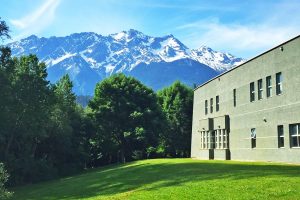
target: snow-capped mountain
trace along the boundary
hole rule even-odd
[[[74,91],[78,94],[92,94],[96,83],[112,74],[121,72],[136,77],[154,89],[159,89],[168,85],[176,80],[180,80],[189,85],[198,84],[202,83],[222,72],[245,61],[226,53],[217,52],[207,47],[202,47],[198,49],[192,50],[187,47],[172,35],[168,35],[161,37],[152,37],[135,30],[131,30],[105,36],[90,32],[80,33],[75,33],[65,37],[60,37],[40,38],[34,35],[7,45],[11,47],[13,56],[18,56],[32,54],[36,54],[40,60],[46,63],[50,81],[55,82],[65,73],[70,74],[75,86]]]
[[[204,46],[203,46],[198,49],[195,49],[191,50],[191,54],[190,54],[192,58],[193,59],[199,62],[207,65],[216,70],[220,72],[226,71],[232,68],[245,62],[245,59],[239,58],[236,57],[228,53],[224,53],[215,51],[208,47]]]

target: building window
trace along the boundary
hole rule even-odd
[[[263,85],[262,87],[263,82],[261,78],[259,81],[258,79],[258,100],[261,100],[263,97]]]
[[[222,129],[219,129],[218,132],[219,132],[218,137],[218,148],[221,149],[223,148],[222,135],[223,137]]]
[[[205,100],[205,115],[209,114],[208,113],[208,102],[209,101]]]
[[[282,81],[283,77],[282,79],[282,73],[280,72],[278,73],[276,73],[276,95],[278,95],[282,94]]]
[[[292,124],[290,125],[289,126],[290,137],[291,147],[300,147],[300,124]]]
[[[267,97],[271,97],[272,95],[272,81],[271,76],[267,76],[269,77],[266,77],[266,95]]]
[[[207,142],[209,132],[207,131],[200,131],[200,148],[203,149],[207,149],[208,147],[208,140]]]
[[[256,148],[256,130],[257,129],[253,128],[251,130],[251,148]]]
[[[235,108],[236,106],[236,89],[233,89],[233,104]]]
[[[213,113],[213,98],[211,98],[210,101],[210,112]]]
[[[228,136],[228,134],[226,129],[222,129],[222,134],[223,132],[222,136],[223,134],[223,148],[225,149],[229,148],[228,139],[229,141]]]
[[[202,131],[202,148],[205,149],[206,149],[207,144],[206,146],[207,143],[206,136],[206,131]]]
[[[283,125],[279,125],[277,128],[278,134],[278,146],[279,148],[284,147],[284,132]]]
[[[214,130],[215,142],[215,147],[218,148],[218,130]]]
[[[254,82],[251,82],[250,85],[250,102],[253,102],[255,99],[255,86]]]
[[[216,96],[216,112],[220,111],[219,110],[219,96]]]
[[[210,142],[210,148],[215,149],[216,147],[215,142],[216,142],[215,138],[216,140],[215,136],[216,138],[216,132],[215,131],[211,131]]]
[[[226,129],[218,129],[213,131],[213,136],[211,137],[214,137],[214,146],[213,144],[212,148],[223,149],[227,149],[228,147],[228,134]]]

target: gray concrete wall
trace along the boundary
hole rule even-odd
[[[289,162],[300,163],[300,148],[291,148],[289,138],[289,124],[300,123],[300,37],[298,37],[258,57],[231,71],[226,73],[195,90],[194,95],[192,142],[191,156],[201,158],[207,159],[206,154],[202,154],[199,148],[199,133],[200,125],[199,121],[209,118],[214,118],[217,123],[221,124],[217,117],[229,115],[230,133],[230,155],[232,160],[249,160],[270,161]],[[282,72],[283,80],[283,91],[281,95],[276,95],[275,76],[277,72]],[[284,125],[285,144],[284,148],[278,148],[277,125]],[[272,75],[272,97],[266,98],[266,77]],[[256,128],[257,139],[256,140],[256,149],[251,149],[251,143],[250,132],[251,128]],[[257,82],[258,79],[263,79],[263,98],[258,101]],[[250,103],[250,82],[255,82],[255,101]],[[220,104],[220,110],[216,113],[215,98],[219,94]],[[233,107],[233,89],[236,89],[237,106]],[[210,98],[214,98],[214,111],[210,114]],[[205,116],[205,100],[208,100],[208,114]]]

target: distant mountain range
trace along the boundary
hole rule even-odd
[[[75,33],[65,37],[60,37],[40,38],[34,35],[7,45],[11,47],[13,56],[18,56],[32,54],[36,54],[40,60],[47,64],[48,78],[51,82],[56,82],[63,74],[68,73],[73,81],[74,85],[74,92],[79,95],[93,95],[94,89],[97,82],[116,73],[122,73],[135,77],[154,90],[160,89],[171,84],[176,80],[179,80],[190,86],[194,84],[200,84],[229,69],[240,64],[245,61],[230,54],[215,51],[208,47],[203,46],[198,49],[190,49],[172,35],[168,35],[161,37],[152,37],[144,34],[136,30],[130,29],[131,30],[105,36],[91,32]]]

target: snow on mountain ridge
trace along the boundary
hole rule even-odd
[[[61,46],[65,45],[68,53],[59,57],[52,55],[42,56],[41,60],[45,61],[50,67],[59,63],[73,55],[79,54],[92,68],[97,69],[109,67],[105,71],[112,73],[115,71],[122,72],[123,70],[128,71],[132,70],[141,63],[162,62],[171,62],[182,59],[189,58],[209,66],[218,71],[225,71],[239,64],[245,60],[238,58],[228,54],[215,51],[208,47],[203,46],[198,49],[193,49],[191,50],[183,44],[171,34],[161,37],[152,37],[130,28],[130,30],[104,36],[91,32],[75,33],[65,37],[38,38],[37,36],[33,35],[18,42],[11,43],[10,45],[14,51],[15,56],[23,54],[27,51],[38,54],[44,48],[41,46],[49,44],[49,40],[58,41],[63,40],[63,43],[58,43],[53,52],[57,51]],[[34,47],[26,48],[35,43]],[[38,47],[39,42],[43,44]]]
[[[95,85],[98,81],[115,73],[122,72],[136,77],[148,84],[153,88],[158,89],[171,83],[176,80],[181,80],[188,85],[199,84],[232,67],[244,61],[243,59],[234,57],[230,54],[215,51],[208,47],[203,46],[198,49],[190,49],[187,47],[171,34],[160,37],[152,37],[133,29],[105,36],[92,32],[74,33],[68,36],[62,37],[57,37],[53,36],[49,38],[39,37],[33,35],[7,45],[12,48],[12,56],[18,56],[32,54],[36,54],[39,59],[46,63],[49,80],[53,82],[57,81],[63,74],[68,73],[71,77],[77,94],[92,94]]]
[[[215,51],[209,47],[205,46],[201,46],[200,48],[191,50],[191,57],[195,60],[199,62],[207,65],[220,72],[228,70],[244,62],[245,62],[245,60],[241,58],[237,58],[234,56],[228,53],[224,53]]]

